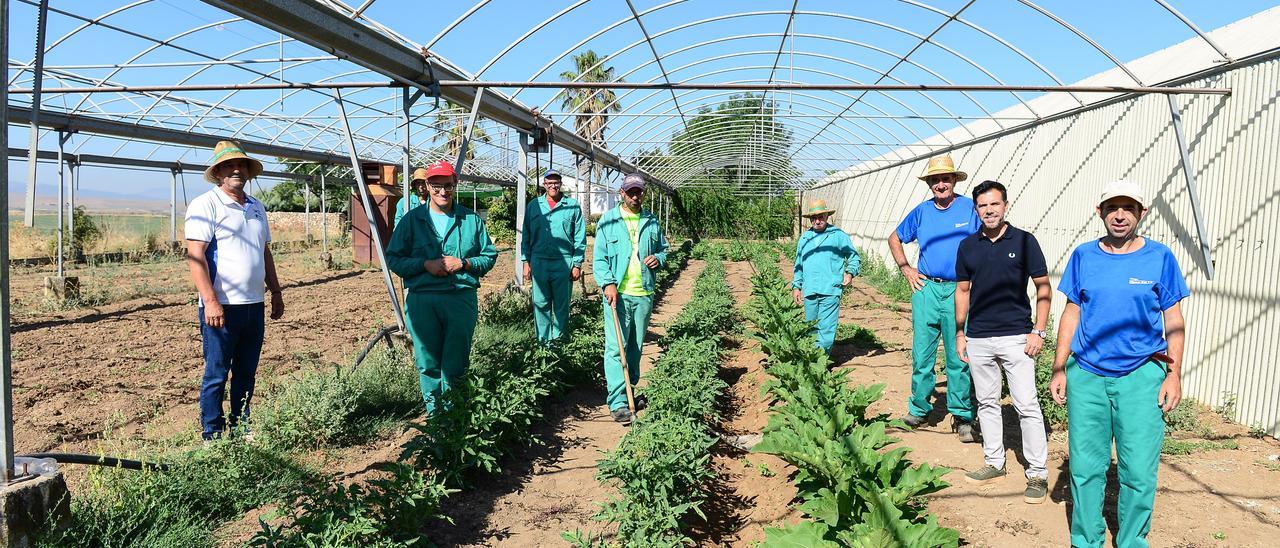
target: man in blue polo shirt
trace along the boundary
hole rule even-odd
[[[937,346],[941,337],[944,346],[947,383],[947,409],[954,416],[953,429],[964,443],[978,441],[972,426],[973,414],[971,378],[968,368],[955,351],[954,295],[956,286],[955,262],[959,241],[979,230],[981,224],[975,212],[972,199],[954,194],[955,184],[967,179],[967,174],[955,169],[953,159],[945,155],[930,160],[921,178],[932,192],[932,197],[913,208],[889,237],[889,246],[894,260],[912,288],[913,359],[912,392],[908,402],[909,413],[901,420],[911,428],[923,425],[930,410],[936,381],[935,370]],[[911,267],[906,257],[903,244],[919,240],[919,269]]]
[[[221,141],[215,146],[213,158],[203,177],[215,187],[191,201],[185,215],[184,233],[187,244],[186,261],[199,298],[198,312],[205,364],[199,400],[202,436],[206,440],[220,438],[228,427],[234,433],[248,421],[261,348],[264,340],[264,289],[271,294],[270,317],[277,320],[284,314],[284,303],[271,252],[269,228],[262,203],[245,193],[246,185],[263,171],[262,163],[248,156],[236,141]],[[222,403],[229,380],[230,386],[230,416],[224,417]]]
[[[1001,368],[1005,372],[1014,406],[1019,415],[1023,452],[1027,462],[1024,501],[1031,504],[1042,503],[1047,496],[1046,437],[1035,382],[1035,358],[1043,346],[1051,301],[1051,290],[1045,258],[1035,237],[1005,221],[1008,205],[1006,188],[997,181],[984,181],[971,191],[982,226],[980,231],[961,241],[956,262],[957,282],[955,305],[957,354],[970,365],[981,428],[985,466],[966,474],[966,481],[984,484],[1005,476],[1005,452],[1001,406]],[[1027,293],[1028,279],[1035,284],[1037,298],[1034,325]]]
[[[1107,527],[1102,511],[1114,440],[1119,484],[1115,547],[1146,547],[1157,485],[1157,474],[1165,428],[1162,412],[1170,412],[1181,400],[1180,378],[1186,329],[1179,302],[1190,294],[1177,260],[1167,246],[1136,234],[1136,227],[1147,211],[1145,192],[1136,184],[1121,179],[1107,185],[1095,210],[1107,230],[1103,237],[1083,243],[1073,251],[1063,272],[1058,289],[1069,299],[1061,317],[1050,391],[1057,402],[1067,404],[1072,499],[1071,546],[1102,547]]]

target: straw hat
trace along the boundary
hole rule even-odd
[[[956,178],[956,182],[960,182],[967,179],[967,175],[965,172],[956,170],[953,159],[948,155],[931,158],[928,162],[924,174],[918,177],[920,180],[928,182],[929,177],[946,174],[954,174]]]
[[[411,183],[419,181],[426,181],[428,177],[428,169],[419,167],[412,172]]]
[[[807,218],[822,214],[830,214],[835,212],[835,209],[828,206],[826,200],[819,198],[810,200],[808,208],[802,214],[802,216]]]
[[[215,185],[221,182],[213,173],[217,166],[224,162],[235,159],[242,159],[247,160],[250,166],[248,179],[254,179],[263,172],[263,166],[261,162],[247,155],[238,142],[232,141],[220,141],[214,146],[213,155],[209,166],[204,172],[205,180]]]

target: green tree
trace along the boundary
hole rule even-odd
[[[283,165],[286,172],[316,176],[315,183],[311,185],[310,210],[316,212],[320,212],[319,183],[318,173],[323,169],[328,169],[324,191],[326,211],[344,214],[349,214],[352,173],[349,167],[332,167],[312,162],[304,162],[283,158],[277,158],[277,163]],[[255,197],[262,201],[267,211],[301,212],[306,209],[303,196],[306,186],[302,180],[283,180]]]
[[[573,117],[575,133],[602,148],[605,144],[604,134],[608,124],[610,114],[619,112],[622,108],[614,92],[608,89],[588,88],[570,88],[562,91],[562,107],[569,112],[587,114]],[[603,67],[601,56],[589,49],[572,56],[576,70],[562,72],[560,76],[563,81],[597,82],[623,81],[616,78],[614,67]],[[589,193],[582,200],[584,218],[591,218],[591,202]],[[588,175],[589,181],[596,181],[603,166],[595,164]],[[576,162],[578,174],[583,172],[581,163],[588,162],[586,158],[578,156]]]
[[[435,116],[432,127],[438,131],[432,136],[432,143],[443,141],[443,146],[440,150],[445,154],[450,162],[455,161],[461,148],[465,136],[468,111],[465,107],[446,101],[446,107],[438,112]],[[472,130],[472,142],[491,143],[491,138],[478,123]],[[475,146],[468,146],[466,160],[473,160],[475,156]]]

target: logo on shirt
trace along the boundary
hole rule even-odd
[[[1008,257],[1012,259],[1016,257],[1016,253],[1012,252],[1010,252],[1009,254],[1008,252]]]
[[[1149,280],[1142,280],[1134,277],[1130,277],[1128,283],[1131,285],[1152,285],[1156,282]]]
[[[955,228],[962,228],[968,226],[969,222],[962,222],[954,225]]]

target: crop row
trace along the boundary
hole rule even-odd
[[[255,443],[221,442],[193,451],[180,447],[161,448],[158,458],[171,465],[167,471],[92,470],[73,500],[71,527],[47,533],[39,546],[210,546],[217,542],[213,531],[256,507],[273,504],[280,509],[267,515],[250,544],[265,546],[345,547],[357,545],[383,547],[423,545],[422,526],[444,520],[440,502],[478,476],[500,472],[503,459],[521,446],[537,442],[528,431],[542,416],[546,398],[574,385],[599,381],[603,343],[602,310],[598,299],[579,297],[572,303],[571,339],[553,349],[540,348],[535,339],[529,297],[519,292],[502,292],[485,301],[472,349],[471,368],[464,382],[447,395],[440,412],[424,423],[409,423],[417,431],[397,463],[383,464],[375,480],[347,486],[339,475],[323,472],[315,452],[327,452],[395,435],[421,408],[416,372],[407,353],[397,349],[375,352],[359,369],[337,370],[313,364],[289,382],[263,385],[265,400],[255,407]],[[660,291],[669,286],[672,275],[684,265],[691,247],[688,243],[669,253],[667,265],[658,274]]]
[[[686,525],[691,515],[704,516],[701,508],[709,495],[709,483],[716,477],[710,463],[710,450],[716,439],[712,429],[720,419],[716,404],[727,384],[718,377],[722,333],[732,330],[737,316],[721,262],[709,262],[695,283],[691,301],[667,326],[667,333],[662,340],[663,352],[646,376],[648,383],[643,393],[649,398],[649,406],[615,448],[600,462],[598,480],[617,487],[620,495],[604,504],[595,519],[617,524],[616,541],[579,531],[564,534],[564,538],[577,546],[685,546],[691,544]]]
[[[806,521],[780,528],[767,528],[765,546],[860,547],[930,547],[958,545],[958,532],[938,526],[934,517],[925,513],[924,496],[949,486],[942,478],[950,470],[925,464],[914,465],[906,458],[908,447],[884,448],[900,441],[886,434],[887,427],[902,425],[884,415],[868,416],[868,408],[882,396],[884,385],[852,386],[845,371],[829,369],[829,358],[815,345],[811,324],[792,300],[788,286],[772,257],[755,261],[758,273],[753,277],[753,297],[747,308],[749,317],[761,331],[762,348],[768,356],[766,371],[773,377],[764,388],[773,401],[764,437],[753,451],[776,455],[798,469],[794,479]]]

